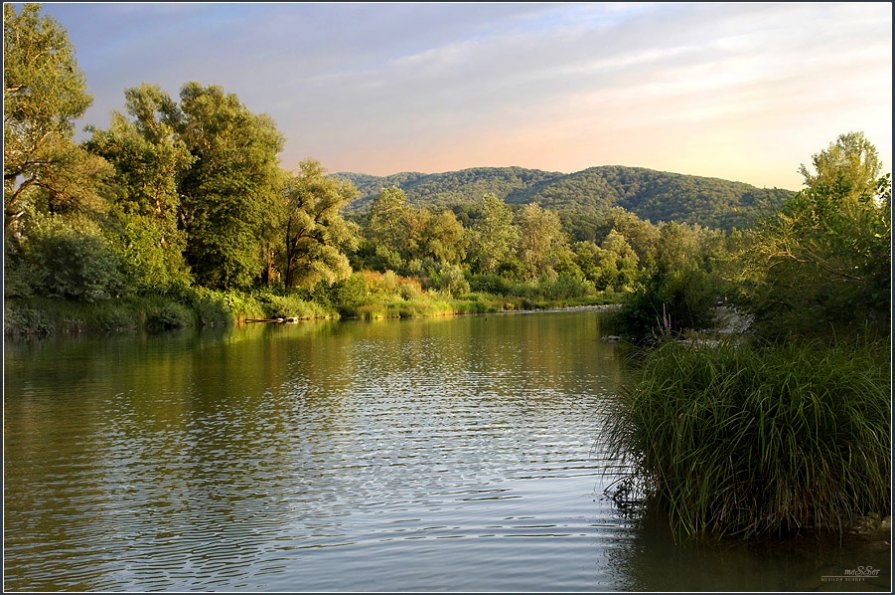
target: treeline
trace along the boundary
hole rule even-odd
[[[513,167],[493,168],[477,168],[434,174],[425,174],[408,172],[382,177],[340,172],[334,176],[354,182],[361,196],[349,205],[349,210],[364,211],[382,188],[395,186],[403,189],[412,205],[438,208],[477,203],[483,194],[492,194],[510,204],[519,205],[534,203],[559,213],[566,229],[575,240],[593,240],[592,223],[611,207],[622,207],[644,220],[687,223],[728,230],[746,227],[760,217],[775,210],[794,193],[789,190],[758,188],[744,183],[623,166],[599,166],[568,174]]]
[[[587,220],[587,240],[577,241],[557,212],[531,203],[514,209],[491,192],[446,208],[411,206],[400,187],[381,188],[364,213],[345,217],[342,211],[359,193],[350,181],[326,175],[320,163],[308,159],[289,172],[277,166],[284,139],[269,116],[256,114],[220,87],[188,82],[174,98],[156,85],[144,84],[124,91],[125,111],[113,113],[109,128],[88,128],[89,139],[80,143],[74,141],[74,123],[92,102],[65,31],[36,4],[27,4],[17,13],[13,4],[4,6],[4,210],[6,298],[16,300],[60,299],[87,304],[167,295],[175,303],[160,318],[164,327],[185,325],[182,305],[217,303],[237,317],[292,315],[282,304],[302,312],[378,316],[599,302],[618,292],[629,291],[659,259],[665,235],[684,234],[701,243],[718,241],[719,234],[702,228],[671,224],[655,226],[618,207],[600,211]],[[521,169],[519,180],[509,185],[521,188],[534,181]],[[197,315],[198,324],[216,316]],[[231,292],[259,294],[250,299]],[[374,313],[363,308],[379,303]]]
[[[715,301],[720,296],[754,318],[757,334],[767,339],[797,336],[852,336],[856,333],[888,334],[891,317],[891,178],[883,173],[876,148],[859,132],[844,133],[825,150],[813,156],[813,171],[802,165],[805,189],[783,203],[780,209],[756,221],[753,225],[708,242],[694,242],[684,235],[670,240],[661,250],[658,264],[645,274],[619,316],[623,327],[633,336],[642,336],[659,325],[656,320],[676,331],[712,327]]]
[[[268,116],[256,114],[220,87],[188,82],[174,98],[156,85],[144,84],[124,91],[125,107],[105,129],[89,128],[86,142],[74,142],[74,123],[92,102],[65,31],[36,4],[4,5],[4,217],[7,329],[29,332],[52,327],[41,315],[80,303],[140,303],[134,307],[161,327],[203,324],[229,318],[355,316],[382,317],[607,302],[634,291],[628,319],[649,328],[660,314],[688,328],[710,324],[710,307],[721,297],[752,299],[757,311],[772,311],[793,298],[781,286],[799,290],[816,285],[788,273],[773,282],[757,273],[759,266],[732,265],[735,251],[784,259],[766,270],[786,272],[786,258],[814,258],[816,246],[794,256],[790,245],[751,239],[755,233],[671,221],[655,224],[631,211],[646,205],[662,219],[684,218],[729,222],[743,215],[731,205],[772,213],[788,193],[717,180],[620,167],[592,168],[569,176],[519,168],[482,168],[436,175],[400,174],[385,179],[358,175],[326,175],[321,164],[309,158],[286,172],[277,163],[285,139]],[[859,274],[838,259],[820,261],[817,270],[831,280],[817,294],[837,289],[836,280]],[[828,317],[863,307],[862,295],[823,310]],[[117,312],[101,328],[128,327],[127,312]],[[808,189],[787,202],[783,213],[815,195]],[[752,271],[754,276],[735,281],[729,271]],[[818,311],[797,303],[795,313]],[[765,252],[778,245],[776,256]]]

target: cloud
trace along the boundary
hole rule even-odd
[[[122,105],[124,88],[144,81],[160,83],[173,94],[188,79],[222,85],[254,110],[272,115],[288,139],[283,161],[288,163],[312,154],[330,168],[387,173],[403,170],[442,170],[479,165],[512,164],[567,171],[602,163],[624,163],[664,169],[686,165],[702,175],[751,175],[755,184],[798,185],[795,167],[844,131],[828,132],[832,123],[865,130],[878,144],[886,163],[891,164],[891,4],[640,4],[574,3],[564,4],[330,4],[47,5],[70,31],[96,101],[87,118],[104,126],[108,110]],[[781,146],[793,152],[782,168]]]

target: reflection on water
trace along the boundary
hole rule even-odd
[[[742,549],[697,551],[673,546],[663,524],[625,519],[601,494],[609,482],[597,434],[596,405],[624,379],[623,362],[614,345],[599,341],[599,314],[590,312],[371,323],[329,323],[252,327],[221,333],[7,343],[5,383],[5,588],[15,590],[612,590],[723,589],[737,581],[730,568],[765,579],[738,583],[731,588],[797,588],[836,565],[883,564],[849,557],[836,547],[813,555],[811,546],[781,555]],[[782,559],[801,565],[798,572],[781,572]],[[889,566],[875,583],[888,588]]]

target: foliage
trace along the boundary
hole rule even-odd
[[[411,211],[407,204],[406,196],[404,192],[397,187],[383,189],[377,197],[372,202],[368,219],[364,232],[366,239],[374,245],[383,247],[405,257],[407,252],[406,244],[410,234],[411,225],[410,218]]]
[[[38,295],[81,300],[88,302],[116,297],[124,290],[125,279],[122,270],[122,262],[96,224],[89,220],[50,215],[42,217],[33,225],[24,258],[34,273],[31,281]]]
[[[485,194],[482,199],[481,215],[474,224],[471,235],[471,245],[470,256],[477,270],[484,273],[491,273],[514,252],[519,241],[519,230],[513,224],[513,213],[509,206],[504,203],[493,194]]]
[[[4,11],[4,230],[18,241],[23,236],[18,220],[28,212],[63,214],[92,212],[103,207],[98,192],[109,169],[103,160],[91,155],[73,142],[74,120],[82,115],[93,99],[87,93],[83,73],[79,70],[66,32],[52,17],[40,14],[40,4],[23,4],[18,15],[13,3],[6,3]]]
[[[518,255],[522,265],[522,273],[525,278],[532,279],[544,275],[552,279],[556,274],[556,265],[561,253],[566,249],[567,240],[562,230],[560,219],[555,211],[543,209],[536,204],[529,204],[524,207],[518,215],[516,221],[519,231]]]
[[[888,175],[875,180],[867,177],[877,174],[879,169],[873,147],[864,141],[863,136],[852,133],[843,136],[826,151],[813,157],[819,172],[814,176],[803,167],[807,188],[786,202],[778,213],[761,221],[745,238],[739,250],[740,273],[733,278],[742,288],[741,300],[755,313],[758,329],[767,336],[832,332],[855,332],[869,322],[885,333],[889,325],[891,268],[891,183]]]
[[[175,284],[186,285],[191,281],[189,270],[183,258],[187,238],[185,232],[178,227],[180,204],[177,186],[194,159],[168,122],[176,112],[176,105],[158,86],[142,85],[125,91],[127,113],[130,119],[119,113],[113,113],[111,127],[105,131],[94,128],[86,147],[113,165],[115,172],[110,181],[107,192],[114,207],[112,224],[123,247],[122,254],[129,269],[129,278],[141,289],[166,289]]]
[[[444,210],[437,214],[432,213],[428,208],[408,210],[407,216],[409,231],[406,247],[406,251],[409,258],[425,259],[432,259],[442,264],[458,264],[466,255],[467,237],[463,226],[452,211]]]
[[[812,156],[812,162],[815,170],[814,174],[803,164],[799,170],[805,179],[805,185],[812,189],[828,189],[840,195],[850,195],[856,197],[868,196],[874,192],[882,167],[876,148],[861,132],[851,132],[840,135],[826,150]]]
[[[766,212],[775,210],[792,192],[780,189],[760,189],[745,183],[620,166],[599,166],[568,174],[519,168],[478,168],[435,174],[403,173],[381,178],[360,174],[341,173],[333,175],[354,181],[361,194],[352,209],[365,209],[382,187],[397,187],[404,191],[410,204],[419,207],[447,207],[477,204],[483,195],[492,194],[498,199],[512,205],[535,203],[558,212],[566,221],[566,231],[577,240],[602,241],[593,234],[605,212],[612,207],[622,207],[640,218],[654,222],[675,221],[727,229],[744,227]]]
[[[260,237],[276,210],[276,200],[281,179],[277,155],[285,141],[270,117],[252,114],[234,94],[227,94],[218,86],[204,87],[192,81],[181,88],[179,109],[171,118],[175,129],[195,160],[179,184],[182,224],[187,234],[186,256],[197,282],[211,288],[239,288],[248,286],[262,271]]]
[[[886,344],[826,347],[802,343],[763,348],[729,345],[702,351],[669,343],[649,354],[639,375],[639,382],[609,402],[606,431],[615,456],[620,456],[649,492],[651,499],[665,508],[676,531],[689,535],[733,535],[745,538],[796,531],[803,527],[840,532],[866,513],[890,514],[891,441],[888,348]]]
[[[297,171],[286,180],[284,187],[284,214],[279,226],[282,242],[279,258],[285,288],[300,286],[310,290],[320,281],[330,285],[350,276],[351,268],[343,249],[356,247],[356,234],[353,227],[340,216],[340,209],[357,193],[351,183],[324,176],[324,171],[320,163],[312,160],[301,161]]]
[[[711,327],[714,322],[714,306],[721,293],[721,287],[713,268],[713,255],[721,238],[717,233],[681,224],[670,223],[661,226],[657,252],[657,263],[654,269],[645,273],[645,278],[637,289],[627,298],[611,324],[621,333],[639,340],[651,338],[658,329],[667,332],[680,333],[687,329],[702,329]]]

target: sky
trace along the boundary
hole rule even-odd
[[[124,89],[146,82],[158,84],[175,98],[188,80],[221,86],[254,112],[270,114],[287,140],[280,165],[291,170],[305,157],[317,158],[327,170],[386,175],[403,171],[438,172],[481,166],[517,166],[569,173],[597,165],[624,165],[741,181],[764,187],[801,188],[799,167],[845,132],[859,129],[877,146],[887,172],[892,164],[892,5],[888,3],[643,3],[450,3],[331,3],[128,3],[108,4],[46,3],[43,8],[67,30],[94,102],[78,124],[107,127],[113,110],[123,110]]]

